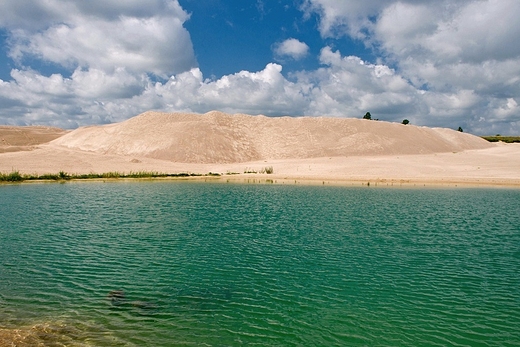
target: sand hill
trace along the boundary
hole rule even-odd
[[[520,187],[520,144],[490,143],[476,136],[447,129],[420,127],[387,122],[356,119],[293,117],[270,118],[262,116],[232,115],[212,111],[203,115],[196,114],[147,112],[121,123],[80,128],[70,132],[59,129],[36,127],[0,127],[0,173],[8,173],[15,170],[25,174],[38,175],[61,172],[80,174],[116,172],[207,173],[220,173],[222,182],[234,181],[257,182],[262,179],[266,182],[318,182],[322,184],[343,184],[420,185],[484,185]],[[261,173],[265,167],[274,168],[274,174]]]
[[[66,134],[67,131],[59,128],[40,126],[27,126],[23,127],[15,126],[0,126],[0,153],[33,150],[38,145],[48,142]]]
[[[266,160],[375,155],[427,154],[489,148],[493,145],[476,136],[442,128],[430,128],[379,121],[355,119],[312,117],[278,117],[252,116],[241,114],[230,115],[220,112],[213,111],[202,115],[196,114],[147,112],[120,123],[79,128],[53,141],[52,144],[72,149],[93,152],[101,154],[145,157],[183,163],[235,163]]]

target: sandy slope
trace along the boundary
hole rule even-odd
[[[24,127],[10,126],[0,126],[0,153],[35,149],[37,145],[49,142],[67,133],[68,131],[58,128],[39,126],[28,126]]]
[[[284,117],[278,118],[260,116],[232,115],[214,111],[203,115],[179,113],[170,114],[153,112],[148,112],[120,123],[108,125],[80,128],[54,141],[54,145],[106,154],[138,156],[187,163],[231,163],[270,159],[294,159],[354,155],[428,154],[435,153],[488,148],[493,146],[481,138],[447,129],[434,129],[393,123],[353,119],[301,117],[297,118]]]
[[[232,115],[214,112],[203,115],[181,114],[168,114],[149,112],[117,124],[80,128],[45,144],[40,144],[31,151],[0,153],[0,173],[15,170],[31,174],[56,173],[60,171],[71,173],[86,173],[154,171],[170,173],[188,172],[199,173],[217,172],[223,174],[222,180],[256,180],[265,179],[291,182],[309,180],[321,183],[325,182],[396,184],[463,184],[520,186],[520,144],[493,144],[474,136],[446,129],[434,129],[382,122],[351,119],[317,118],[269,118],[260,116]],[[273,175],[244,174],[244,171],[259,171],[270,165],[275,170]]]

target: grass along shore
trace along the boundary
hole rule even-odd
[[[99,179],[140,178],[178,178],[201,177],[210,177],[221,176],[221,174],[210,172],[206,174],[188,173],[166,173],[142,171],[126,173],[114,172],[81,174],[69,174],[63,171],[56,174],[47,174],[39,175],[23,174],[18,171],[13,171],[9,173],[0,173],[0,182],[14,182],[33,181],[44,180],[57,181],[76,180]]]
[[[48,181],[84,180],[93,179],[124,179],[133,178],[137,179],[152,178],[179,178],[202,177],[219,177],[224,174],[211,172],[206,174],[190,173],[185,172],[177,173],[164,173],[153,171],[142,171],[126,173],[117,172],[117,171],[98,174],[99,173],[79,174],[69,174],[63,171],[55,174],[45,174],[41,175],[33,174],[23,174],[16,170],[9,173],[4,173],[0,172],[0,183],[5,182],[41,181],[43,180]],[[272,165],[258,170],[254,170],[250,168],[245,168],[244,173],[249,173],[272,174],[274,171]],[[240,173],[233,172],[229,172],[225,175],[235,175]]]

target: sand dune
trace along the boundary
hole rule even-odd
[[[0,153],[22,151],[35,149],[37,145],[49,142],[67,133],[67,131],[59,128],[40,126],[27,126],[23,127],[15,126],[0,126]]]
[[[363,155],[426,154],[488,148],[493,146],[481,138],[447,129],[436,129],[384,122],[355,119],[300,117],[295,118],[287,117],[276,118],[238,114],[234,115],[213,111],[203,115],[196,114],[147,112],[123,122],[115,124],[80,128],[53,141],[53,145],[105,154],[146,157],[176,162],[195,163],[232,163],[271,159],[305,159],[309,158]]]
[[[0,127],[0,138],[9,142],[0,153],[0,172],[5,173],[17,170],[22,173],[39,175],[63,171],[73,174],[152,171],[167,173],[221,173],[221,181],[317,182],[321,183],[364,184],[370,182],[383,185],[467,185],[520,186],[520,144],[490,143],[478,137],[448,129],[419,127],[385,122],[354,119],[291,117],[271,118],[261,116],[235,115],[213,112],[202,115],[175,113],[171,114],[148,112],[120,123],[80,128],[70,132],[59,129],[14,128]],[[274,167],[274,174],[244,173],[248,171],[259,171],[268,166]]]

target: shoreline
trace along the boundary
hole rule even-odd
[[[427,188],[440,188],[444,187],[449,188],[499,188],[520,189],[520,180],[502,180],[498,181],[493,179],[489,180],[479,180],[435,179],[376,179],[346,178],[342,179],[312,178],[314,179],[299,177],[290,178],[270,177],[260,177],[256,178],[245,177],[233,179],[226,178],[228,183],[247,183],[282,184],[324,186],[340,186],[390,188],[408,187]],[[226,179],[221,176],[221,180]]]
[[[43,144],[30,151],[0,153],[0,174],[8,175],[14,172],[35,177],[47,175],[57,177],[62,172],[68,175],[98,175],[107,174],[144,176],[141,173],[155,173],[159,175],[186,176],[192,175],[191,180],[207,179],[209,175],[220,174],[211,181],[254,183],[258,181],[283,183],[319,185],[387,187],[403,186],[412,187],[500,187],[520,188],[520,144],[505,144],[501,143],[485,149],[438,153],[406,155],[398,154],[308,158],[304,159],[269,159],[250,162],[220,163],[183,163],[144,157],[103,154],[66,148],[50,144]],[[187,177],[147,177],[117,179],[162,179],[179,180]],[[265,173],[266,168],[272,168],[272,174]],[[98,177],[105,180],[111,177]]]
[[[27,179],[19,181],[1,181],[0,185],[63,183],[87,183],[92,182],[115,183],[163,181],[212,183],[225,184],[248,184],[281,185],[320,186],[339,187],[395,188],[445,188],[449,189],[454,188],[510,189],[520,189],[520,179],[502,179],[490,178],[486,179],[434,178],[379,179],[369,178],[330,178],[288,177],[272,174],[194,174],[186,176],[173,174],[172,176],[140,177],[111,177],[48,179]]]

